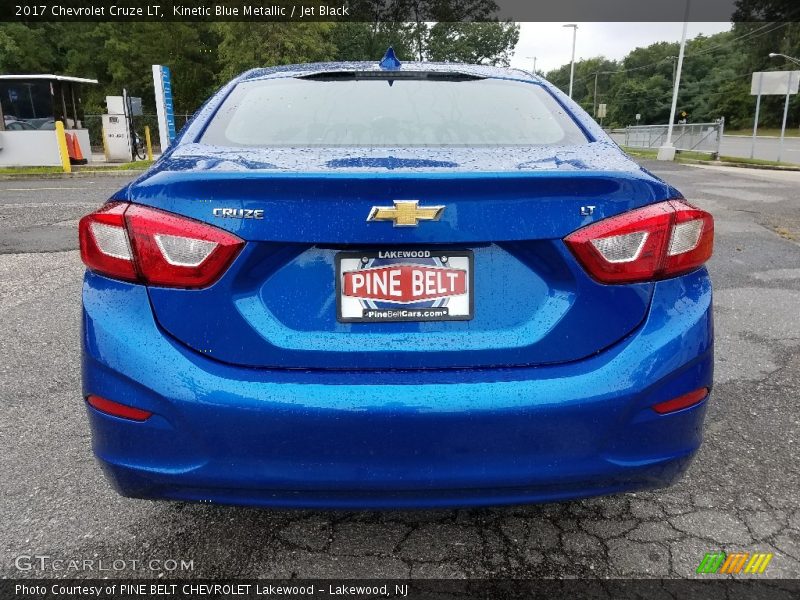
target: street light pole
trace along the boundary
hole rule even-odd
[[[783,150],[785,134],[792,84],[792,78],[794,74],[794,71],[790,71],[787,86],[787,91],[785,101],[779,147],[778,151],[777,162],[781,162]],[[796,64],[800,65],[800,60],[780,53],[770,53],[769,58],[782,57]]]
[[[570,77],[569,90],[568,95],[572,99],[574,78],[575,59],[576,41],[576,37],[578,25],[576,24],[566,24],[562,27],[569,27],[573,28],[573,38],[572,51],[570,73]]]
[[[780,140],[778,152],[777,161],[779,163],[781,162],[784,144],[786,126],[791,92],[792,82],[794,71],[789,71],[789,80],[787,84],[787,91],[784,108]]]
[[[593,103],[594,109],[593,116],[597,117],[597,95],[598,79],[599,71],[595,73],[594,92],[594,98]]]
[[[778,53],[770,53],[769,58],[782,57],[798,65],[800,65],[800,59],[794,58],[784,54]]]
[[[675,148],[672,144],[672,136],[675,117],[676,113],[681,74],[685,51],[685,46],[687,34],[690,4],[690,0],[686,0],[686,4],[682,34],[674,83],[670,116],[665,144],[659,148],[657,158],[659,160],[673,161],[675,156]]]
[[[536,73],[536,69],[537,57],[535,56],[527,56],[526,59],[532,59],[533,61],[533,69],[532,73],[535,75]]]

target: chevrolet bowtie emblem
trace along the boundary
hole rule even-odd
[[[394,200],[394,207],[389,207],[373,206],[367,218],[367,222],[376,221],[393,221],[394,227],[414,227],[418,225],[418,221],[422,220],[433,221],[439,220],[445,208],[443,205],[435,206],[427,206],[419,207],[419,200]]]

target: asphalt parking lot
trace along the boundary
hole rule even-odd
[[[800,173],[707,168],[647,162],[647,166],[716,216],[716,253],[710,264],[715,290],[717,346],[715,391],[708,412],[705,443],[683,481],[669,489],[556,504],[473,510],[410,512],[348,512],[280,511],[123,499],[111,490],[91,456],[89,432],[80,393],[79,336],[81,265],[76,246],[76,220],[125,183],[124,177],[0,180],[0,397],[4,406],[0,422],[2,498],[0,505],[0,577],[76,576],[76,572],[17,570],[14,559],[21,555],[47,555],[54,558],[141,561],[173,559],[193,560],[194,570],[169,576],[240,577],[675,577],[692,575],[705,553],[719,550],[771,552],[775,555],[763,577],[800,577],[800,231]],[[127,568],[115,575],[151,577],[157,573]]]

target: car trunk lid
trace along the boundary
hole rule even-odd
[[[248,242],[244,250],[220,280],[208,289],[186,290],[151,287],[149,291],[157,321],[173,337],[197,351],[227,363],[270,368],[397,369],[491,367],[546,364],[576,360],[601,351],[628,335],[646,316],[652,284],[604,286],[588,277],[561,241],[569,233],[586,224],[669,196],[669,187],[614,156],[620,151],[609,147],[591,154],[529,152],[535,166],[520,169],[522,151],[510,150],[517,168],[508,169],[509,156],[485,160],[505,163],[505,170],[479,171],[463,168],[476,153],[448,151],[449,159],[435,151],[380,156],[376,151],[346,158],[351,166],[331,166],[325,152],[265,153],[256,157],[229,153],[212,167],[207,158],[171,157],[159,170],[130,187],[128,199],[201,220],[230,231]],[[338,307],[343,279],[336,259],[361,254],[370,258],[392,251],[432,252],[438,257],[469,256],[472,311],[469,319],[441,321],[346,322]],[[399,227],[387,222],[366,220],[375,207],[394,208],[397,200],[416,200],[419,207],[444,206],[439,220],[419,221],[416,226]],[[287,170],[292,161],[306,163],[300,174]],[[626,168],[597,169],[598,162],[613,166],[615,160]],[[240,218],[255,210],[263,211],[263,218]],[[219,209],[241,210],[226,218]],[[407,160],[421,161],[422,167],[403,164]],[[443,167],[431,167],[436,161],[452,163]]]

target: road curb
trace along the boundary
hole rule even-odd
[[[723,134],[723,137],[740,138],[752,139],[753,135],[741,134]],[[780,136],[756,136],[756,139],[780,139]],[[791,135],[787,135],[783,137],[786,140],[798,139],[799,136]]]
[[[713,166],[733,167],[749,169],[783,171],[800,171],[800,166],[793,166],[789,165],[785,166],[775,165],[763,165],[722,161],[709,161],[694,159],[680,159],[678,155],[679,160],[675,161],[684,164],[706,165]]]
[[[146,172],[146,170],[133,169],[129,170],[119,169],[121,170],[84,170],[71,173],[22,173],[6,174],[0,173],[0,180],[29,179],[65,179],[95,177],[109,177],[138,176]]]

